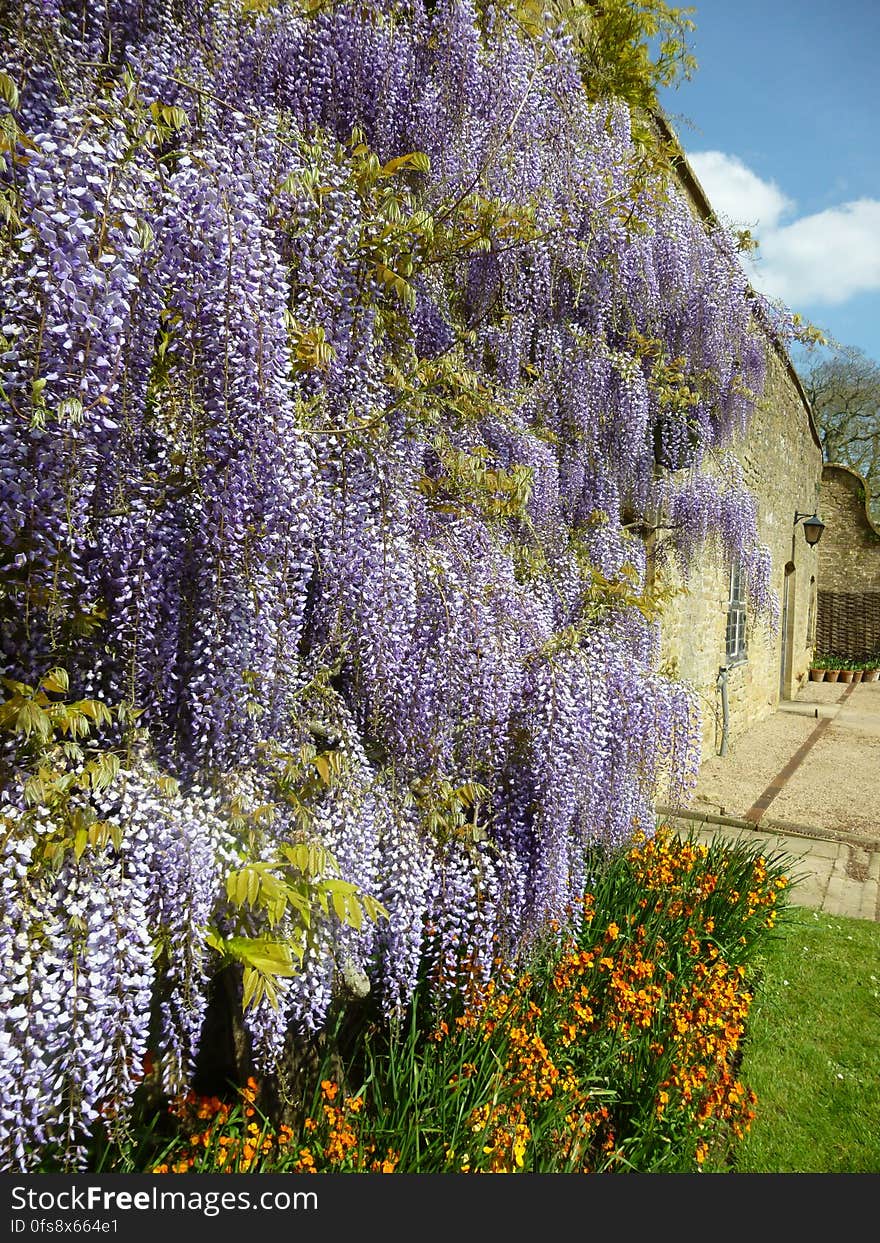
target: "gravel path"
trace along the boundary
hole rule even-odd
[[[808,683],[794,701],[780,705],[780,710],[754,727],[732,747],[724,760],[715,755],[704,761],[692,807],[743,818],[802,745],[807,744],[821,721],[831,718],[764,813],[766,819],[782,820],[816,829],[853,834],[868,839],[880,838],[880,683],[858,683],[843,699],[847,684]]]

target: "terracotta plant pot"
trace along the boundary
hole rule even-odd
[[[811,667],[809,671],[810,680],[813,681],[820,682],[824,680],[827,671],[823,669]]]
[[[843,669],[839,671],[839,681],[847,683],[852,683],[854,671],[850,669]]]
[[[867,669],[862,671],[862,682],[874,682],[880,680],[880,669],[876,668],[872,669]]]
[[[840,671],[835,669],[827,669],[825,672],[825,680],[829,682],[834,682],[838,681],[840,675]]]
[[[862,681],[864,671],[860,669],[852,670],[853,675],[851,681],[854,683],[858,683]]]

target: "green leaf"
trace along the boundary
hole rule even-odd
[[[379,919],[385,919],[389,918],[389,911],[377,900],[370,895],[362,893],[361,898],[363,909],[368,918],[373,922],[378,922]]]
[[[19,93],[16,85],[12,78],[4,72],[0,72],[0,98],[13,110],[17,109],[19,105]]]
[[[286,895],[280,896],[265,901],[265,907],[267,919],[271,928],[275,928],[282,919],[287,909],[288,903]]]
[[[175,797],[179,792],[179,782],[174,778],[168,775],[163,775],[158,776],[157,784],[161,793],[168,798]]]
[[[28,697],[33,694],[33,687],[13,679],[3,677],[0,681],[6,689],[19,696]]]
[[[285,942],[272,940],[265,938],[234,937],[226,942],[228,952],[245,964],[263,973],[281,976],[292,976],[295,972],[290,955],[290,946]]]
[[[337,893],[334,897],[334,908],[340,920],[356,930],[360,930],[363,925],[363,911],[355,893],[347,895]]]
[[[254,871],[258,869],[259,873],[262,895],[266,901],[287,900],[287,886],[285,882],[271,872],[268,865],[255,865]]]
[[[164,117],[174,130],[180,130],[187,126],[188,122],[188,117],[184,110],[176,106],[173,106],[164,108]]]
[[[81,400],[74,398],[63,399],[58,405],[57,412],[59,419],[69,419],[70,423],[79,424],[83,422],[83,406]]]
[[[326,900],[323,890],[319,889],[312,893],[303,893],[300,886],[289,886],[287,890],[287,899],[289,904],[298,912],[299,916],[306,927],[310,926],[312,910],[313,905],[317,905],[326,911]]]
[[[242,1007],[245,1011],[251,1006],[256,1004],[261,1000],[265,990],[265,978],[261,972],[246,966],[243,972],[243,986]]]
[[[89,775],[91,788],[98,792],[108,789],[117,777],[120,769],[120,762],[118,756],[107,751],[86,766],[86,771]]]
[[[291,194],[296,192],[300,184],[300,174],[295,171],[289,174],[277,187],[277,192]]]
[[[97,820],[91,824],[88,830],[89,844],[98,849],[104,849],[111,842],[115,849],[119,850],[122,842],[122,831],[121,826],[111,824],[105,821]]]
[[[425,173],[430,172],[430,158],[426,153],[414,152],[390,159],[381,169],[381,175],[387,177],[404,170],[413,170]]]
[[[229,952],[226,940],[218,933],[214,929],[209,929],[205,937],[205,942],[208,947],[217,951],[225,956],[229,956]]]
[[[236,906],[241,907],[247,903],[247,898],[249,881],[248,868],[236,871],[230,872],[226,879],[226,890],[228,899]]]
[[[59,667],[51,670],[42,681],[41,685],[44,690],[50,693],[57,693],[62,694],[67,692],[69,688],[69,677],[65,669]]]
[[[42,777],[32,775],[26,781],[24,787],[24,795],[26,806],[34,806],[39,804],[43,804],[47,801],[48,787]]]
[[[28,737],[34,732],[43,741],[48,740],[52,732],[50,716],[31,700],[26,700],[19,709],[16,722],[18,730]]]

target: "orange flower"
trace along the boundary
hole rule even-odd
[[[380,1161],[374,1161],[371,1166],[371,1173],[389,1174],[395,1172],[401,1155],[388,1148],[385,1158]],[[450,1156],[447,1151],[447,1158]]]
[[[297,1162],[293,1165],[293,1172],[300,1173],[315,1173],[316,1169],[314,1157],[310,1149],[306,1148],[301,1148]]]

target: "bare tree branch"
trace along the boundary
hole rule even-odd
[[[816,362],[804,380],[804,386],[813,408],[825,460],[850,466],[865,478],[868,506],[874,520],[880,520],[880,364],[855,347],[841,347],[837,352]]]

